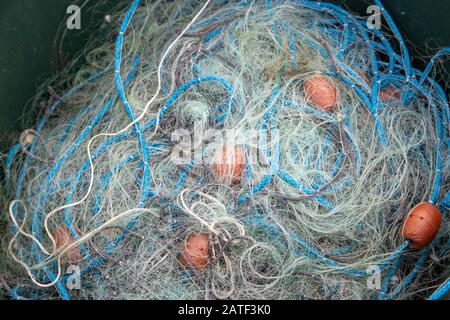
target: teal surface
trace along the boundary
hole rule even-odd
[[[73,0],[0,0],[0,151],[5,149],[10,144],[10,140],[17,137],[18,133],[23,129],[21,118],[30,106],[29,102],[35,94],[38,87],[57,70],[59,63],[55,41],[61,26],[65,27],[65,21],[69,15],[66,12],[68,6],[78,2]],[[77,52],[82,49],[93,30],[93,20],[103,19],[105,10],[99,8],[100,2],[96,0],[90,0],[81,12],[81,30],[67,30],[65,39],[63,43],[63,54],[68,60]],[[106,3],[111,6],[118,2],[111,0]],[[106,9],[108,6],[103,4]]]
[[[21,117],[29,106],[28,102],[34,95],[39,84],[55,70],[57,63],[54,43],[56,38],[58,29],[67,16],[66,11],[67,7],[76,1],[64,0],[0,0],[0,150],[4,150],[22,129]],[[405,36],[415,56],[414,63],[420,67],[422,63],[420,56],[429,56],[436,52],[438,47],[450,46],[450,20],[448,16],[450,9],[450,0],[384,0],[385,5],[392,15]],[[83,47],[92,29],[90,27],[96,19],[101,19],[106,11],[98,9],[98,1],[90,0],[82,11],[82,31],[68,31],[64,45],[64,54],[70,58],[75,52]],[[365,16],[367,7],[373,2],[362,0],[342,0],[334,2],[342,3],[360,15]],[[105,2],[111,5],[118,2],[111,0]],[[91,10],[94,5],[96,10]]]
[[[68,1],[56,0],[52,1],[17,1],[1,1],[0,6],[0,125],[0,134],[2,147],[6,144],[8,137],[6,133],[14,129],[19,129],[20,122],[18,120],[26,103],[33,95],[39,82],[51,74],[52,49],[54,38],[62,17],[66,11]]]

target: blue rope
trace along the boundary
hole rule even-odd
[[[446,294],[450,291],[450,279],[447,279],[447,281],[431,295],[428,298],[428,300],[436,300],[440,299]]]
[[[122,21],[119,33],[116,40],[114,63],[115,75],[114,79],[117,92],[119,97],[128,116],[133,123],[137,119],[128,103],[120,73],[121,68],[123,41],[125,32],[132,17],[140,1],[139,0],[135,0],[126,13]],[[147,146],[141,132],[141,126],[136,122],[134,125],[135,134],[139,142],[141,155],[144,166],[143,175],[143,180],[140,199],[138,205],[139,209],[143,207],[148,196],[156,194],[151,190],[149,190],[149,184],[150,168],[148,160]],[[133,66],[138,65],[138,57],[134,56]]]
[[[78,84],[72,88],[61,97],[64,99],[66,99],[88,84],[93,82],[113,69],[109,68],[104,70],[91,76],[87,79]],[[27,155],[26,159],[18,175],[18,179],[16,188],[15,193],[17,199],[20,198],[23,182],[27,168],[32,159]],[[61,104],[60,99],[50,106],[50,108],[46,112],[41,118],[35,128],[35,131],[39,133],[42,129],[46,123],[48,116],[54,113]],[[35,145],[34,140],[31,144],[31,152],[33,152]]]
[[[273,155],[270,155],[267,147],[263,149],[269,163],[270,167],[269,171],[250,191],[239,196],[237,200],[238,205],[242,204],[269,184],[274,175],[278,172],[279,168],[280,154],[280,150],[279,141],[276,141],[274,145]],[[275,111],[274,106],[276,101],[278,97],[278,86],[275,86],[272,90],[271,96],[268,101],[268,105],[267,110],[263,115],[260,127],[259,133],[259,137],[260,141],[264,141],[264,133],[267,128],[267,124],[269,125],[272,138],[277,137],[277,131],[273,122],[273,118]],[[261,144],[266,146],[268,144]]]

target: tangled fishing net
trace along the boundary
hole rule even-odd
[[[404,40],[387,12],[383,8],[384,30],[368,28],[366,21],[331,3],[301,0],[297,1],[214,1],[206,4],[195,1],[136,1],[121,5],[101,27],[83,54],[86,63],[80,68],[76,60],[50,81],[51,95],[44,89],[35,97],[35,105],[45,102],[35,125],[22,133],[19,143],[12,147],[4,163],[10,232],[7,249],[16,270],[10,293],[16,299],[117,299],[422,299],[448,277],[449,240],[449,107],[444,89],[435,81],[439,68],[434,64],[449,51],[443,48],[423,71],[413,68]],[[426,201],[443,215],[437,235],[416,249],[410,238],[402,236],[403,223],[410,209]],[[73,271],[78,270],[81,288],[73,288]]]

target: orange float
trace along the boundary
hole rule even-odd
[[[401,94],[400,93],[396,88],[392,87],[385,87],[387,88],[382,89],[379,94],[379,99],[383,102],[389,102],[394,100],[398,100],[401,98]]]
[[[30,145],[33,141],[34,139],[33,135],[29,134],[27,134],[24,139],[24,143],[28,145]]]
[[[388,86],[380,91],[378,96],[381,101],[384,102],[389,102],[394,100],[398,100],[402,97],[401,96],[400,92],[395,88],[391,86]],[[361,72],[357,72],[358,76],[363,80],[365,84],[370,85],[370,82],[368,78],[365,74]]]
[[[209,261],[209,234],[190,234],[187,238],[181,250],[184,255],[180,255],[178,259],[185,268],[188,264],[185,259],[186,259],[190,262],[188,263],[198,271],[204,270]]]
[[[213,165],[213,173],[216,178],[230,182],[235,185],[240,183],[240,177],[242,173],[244,166],[244,151],[239,147],[228,147],[224,146],[220,151]]]
[[[428,245],[436,236],[439,230],[442,218],[440,210],[430,203],[426,202],[417,205],[410,211],[404,222],[402,230],[402,236],[406,239],[411,241],[410,247],[414,249],[421,249]]]
[[[305,81],[304,85],[304,89],[306,97],[313,106],[322,111],[328,112],[332,111],[335,107],[337,102],[337,91],[335,87],[331,81],[326,77],[322,75],[314,75]]]
[[[53,236],[56,243],[57,249],[63,249],[71,244],[76,241],[72,236],[69,229],[65,225],[57,228]],[[78,247],[72,247],[69,251],[65,253],[63,257],[67,262],[72,264],[77,262],[81,260],[82,256],[80,251]]]

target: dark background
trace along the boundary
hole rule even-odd
[[[55,42],[62,23],[67,17],[66,10],[69,5],[76,3],[80,6],[85,0],[0,0],[0,151],[5,149],[9,144],[12,138],[17,138],[18,132],[22,130],[20,119],[29,104],[30,100],[35,94],[37,87],[56,70],[57,64]],[[450,0],[385,0],[384,4],[395,20],[408,41],[414,57],[414,64],[419,67],[424,63],[418,57],[431,56],[439,47],[450,46],[450,19],[447,15],[450,11]],[[100,5],[98,0],[90,0],[82,10],[82,31],[68,30],[64,43],[64,54],[69,58],[82,48],[93,30],[93,24],[102,20],[109,7],[118,2],[114,0],[103,0]],[[365,16],[368,5],[373,4],[372,0],[334,0],[341,3],[360,15]],[[131,1],[120,0],[125,5]]]

